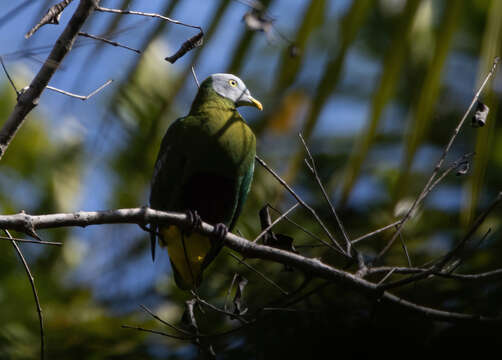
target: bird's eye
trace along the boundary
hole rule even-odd
[[[232,87],[236,87],[237,85],[237,81],[232,79],[230,81],[229,79],[229,83]]]

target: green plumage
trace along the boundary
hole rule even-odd
[[[213,224],[222,223],[233,229],[249,191],[253,175],[256,143],[255,136],[236,109],[235,103],[213,91],[211,77],[202,83],[188,115],[175,121],[168,129],[163,139],[155,167],[150,198],[151,207],[160,210],[183,212],[188,210],[197,211],[203,221]],[[172,226],[159,229],[161,246],[167,246],[177,285],[184,289],[197,288],[202,278],[202,272],[220,250],[220,245],[216,244],[212,240],[195,233],[189,234]]]

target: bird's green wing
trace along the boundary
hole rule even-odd
[[[229,230],[232,231],[235,225],[242,210],[243,206],[245,202],[250,189],[253,177],[254,169],[254,154],[253,154],[251,163],[248,169],[242,178],[240,183],[237,206],[236,207],[231,221],[229,225]],[[215,244],[213,242],[211,250],[206,256],[202,265],[202,269],[206,268],[218,254],[221,249],[223,245],[222,243]]]
[[[153,208],[160,210],[170,209],[176,199],[176,195],[182,186],[183,176],[186,164],[186,158],[184,155],[183,147],[179,140],[184,131],[183,118],[180,118],[171,124],[163,138],[158,156],[155,164],[151,187],[150,199],[150,203]]]
[[[194,119],[190,116],[175,120],[171,125],[163,138],[153,174],[151,187],[150,202],[151,207],[158,210],[183,211],[181,207],[186,178],[190,172],[188,154],[190,146],[183,141],[187,139],[187,123]],[[209,251],[210,244],[208,239],[196,233],[189,234],[175,226],[152,226],[153,231],[151,235],[152,247],[152,258],[155,254],[156,237],[159,237],[160,245],[168,247],[168,252],[174,276],[177,286],[182,289],[190,289],[198,286],[200,282],[201,262],[197,260],[200,253],[204,254]]]
[[[238,198],[238,202],[231,222],[229,226],[229,230],[232,231],[236,223],[241,212],[248,195],[253,177],[254,171],[254,154],[252,160],[248,170],[244,175],[240,186]]]
[[[183,118],[179,118],[170,125],[163,138],[158,156],[156,161],[152,178],[150,198],[150,205],[153,209],[162,210],[172,210],[172,205],[176,200],[182,186],[183,175],[186,167],[186,159],[182,151],[179,141],[180,135],[184,130],[182,122]],[[152,258],[155,259],[155,244],[158,231],[158,226],[152,224],[151,228]]]

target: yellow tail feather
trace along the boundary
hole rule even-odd
[[[175,226],[160,228],[161,239],[160,246],[167,246],[168,253],[172,264],[176,282],[179,287],[185,289],[193,289],[197,287],[201,281],[203,268],[202,267],[205,258],[211,249],[211,242],[209,238],[198,233],[194,232],[188,235]]]

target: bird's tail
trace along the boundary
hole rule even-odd
[[[162,227],[159,232],[161,236],[159,243],[162,246],[167,246],[167,248],[171,263],[176,283],[178,287],[185,290],[194,289],[198,287],[202,279],[202,272],[204,268],[204,260],[211,249],[211,242],[209,238],[196,232],[188,233],[173,225],[166,227]]]

